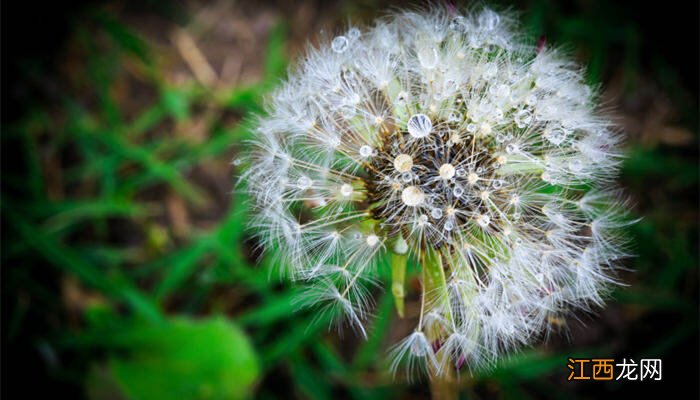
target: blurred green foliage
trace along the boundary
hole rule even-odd
[[[12,149],[20,163],[3,172],[2,212],[4,229],[3,260],[6,311],[5,340],[11,347],[39,349],[50,379],[68,382],[94,399],[111,398],[117,393],[127,398],[275,398],[281,396],[323,399],[346,397],[359,399],[406,398],[409,392],[428,393],[424,385],[406,385],[400,376],[394,381],[385,371],[384,354],[396,319],[391,292],[380,293],[368,340],[358,343],[349,332],[342,347],[336,334],[327,334],[329,317],[296,309],[296,289],[271,275],[272,263],[265,257],[258,266],[246,232],[246,197],[238,191],[226,192],[226,204],[218,206],[210,184],[198,177],[209,164],[228,164],[250,133],[245,117],[261,110],[262,97],[285,75],[286,23],[278,23],[268,34],[261,81],[239,87],[207,88],[193,80],[176,84],[164,77],[158,51],[127,24],[101,10],[92,10],[85,17],[91,23],[77,26],[72,40],[79,54],[76,91],[62,93],[59,104],[30,108],[19,122],[3,128],[2,147]],[[697,152],[632,142],[622,179],[638,202],[642,221],[631,228],[638,256],[632,260],[631,286],[615,291],[614,300],[624,311],[643,315],[670,314],[662,336],[652,328],[632,350],[662,358],[697,334],[697,227],[696,222]],[[551,2],[541,1],[529,5],[524,19],[533,36],[547,32],[552,41],[582,48],[591,82],[601,82],[610,54],[621,46],[626,92],[637,90],[640,58],[641,33],[633,20],[601,22],[602,10],[566,16]],[[561,353],[534,348],[505,361],[496,370],[465,378],[465,394],[483,391],[508,397],[543,396],[556,398],[567,356],[607,354],[614,349],[606,344],[596,343]],[[120,88],[127,74],[134,74],[147,93],[148,103],[128,112]],[[216,117],[208,119],[204,141],[176,133],[187,129],[204,108]],[[654,73],[670,92],[679,85],[672,68],[663,65]],[[179,225],[170,207],[185,209],[206,223]],[[227,189],[232,190],[233,171],[226,171]],[[696,134],[688,147],[697,145]],[[691,122],[698,116],[682,116]]]

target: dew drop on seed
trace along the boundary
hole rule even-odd
[[[341,196],[348,197],[353,193],[353,187],[349,184],[343,184],[340,189]]]
[[[441,209],[437,208],[433,208],[431,211],[431,215],[434,219],[438,219],[442,217],[443,213]]]
[[[353,41],[359,38],[361,34],[361,31],[357,28],[353,27],[348,30],[347,35],[348,38]]]
[[[412,137],[417,138],[423,138],[427,136],[431,133],[433,127],[432,122],[429,117],[424,114],[416,114],[411,116],[408,122],[407,127],[409,133]]]
[[[454,227],[454,222],[450,221],[446,221],[443,227],[444,230],[448,231],[452,231]]]
[[[349,43],[348,39],[344,36],[341,35],[334,38],[331,43],[331,47],[333,51],[337,53],[341,53],[345,52],[348,48],[349,47]]]
[[[460,197],[464,194],[464,189],[460,186],[456,186],[453,190],[453,194],[454,196],[459,198]]]
[[[433,69],[437,66],[438,60],[438,54],[436,49],[431,47],[421,47],[417,52],[417,56],[420,63],[423,68],[428,69]]]
[[[493,181],[492,185],[494,188],[495,189],[500,189],[503,185],[503,180],[498,179]]]
[[[310,188],[312,184],[312,180],[305,176],[301,176],[297,181],[298,188],[304,190]]]
[[[500,21],[500,16],[492,10],[484,10],[478,17],[478,24],[482,29],[487,30],[493,30],[499,25]]]
[[[518,151],[518,149],[517,145],[511,143],[506,146],[506,151],[508,154],[512,154]]]
[[[526,126],[530,124],[532,117],[531,112],[527,110],[519,110],[521,111],[517,112],[514,118],[517,127],[521,129],[526,127]]]
[[[490,217],[487,215],[483,214],[478,217],[477,222],[482,228],[484,228],[488,226],[490,222]]]
[[[466,128],[468,132],[472,132],[471,133],[475,132],[477,128],[476,124],[472,123],[469,123]]]
[[[364,145],[360,147],[359,152],[360,156],[364,158],[371,156],[373,151],[371,147],[367,145]]]
[[[401,177],[404,182],[407,183],[411,182],[413,178],[412,174],[410,172],[406,172],[402,174]]]
[[[337,136],[333,136],[329,138],[329,144],[330,144],[332,148],[337,148],[341,143],[341,139]]]
[[[379,243],[379,239],[376,235],[372,234],[371,234],[367,236],[366,241],[367,245],[368,245],[371,247],[373,247]]]
[[[233,165],[237,166],[241,165],[242,161],[240,158],[237,158],[233,160]]]
[[[551,129],[546,129],[544,135],[547,140],[554,145],[558,145],[562,143],[564,140],[566,136],[565,132],[562,129],[558,128],[555,128]]]

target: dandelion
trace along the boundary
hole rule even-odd
[[[372,305],[370,286],[378,282],[378,270],[389,259],[392,279],[391,288],[399,314],[404,316],[406,265],[412,261],[419,265],[420,309],[406,318],[416,318],[415,330],[392,350],[393,368],[403,364],[437,375],[486,366],[562,327],[567,315],[602,304],[610,284],[615,283],[616,260],[626,255],[626,238],[618,229],[627,223],[618,191],[610,189],[619,168],[618,134],[597,108],[595,92],[584,83],[582,70],[555,50],[524,41],[512,17],[482,8],[462,16],[449,9],[398,12],[381,19],[364,32],[355,27],[309,51],[306,57],[268,101],[266,115],[258,120],[250,166],[244,176],[254,206],[253,224],[262,247],[276,254],[292,278],[309,286],[305,300],[342,315],[363,336]]]

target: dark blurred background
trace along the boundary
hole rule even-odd
[[[245,117],[259,110],[265,94],[285,76],[286,68],[320,32],[335,32],[349,22],[366,23],[399,3],[379,1],[175,2],[149,0],[140,2],[2,2],[2,392],[8,398],[60,397],[102,399],[147,398],[425,398],[430,395],[426,382],[405,382],[386,373],[385,350],[413,326],[395,316],[391,296],[378,291],[376,315],[368,341],[328,331],[328,320],[315,321],[313,311],[294,311],[295,288],[271,275],[268,261],[258,262],[246,230],[246,198],[234,190],[235,167],[230,164],[249,135]],[[619,398],[679,395],[698,399],[698,2],[576,1],[533,0],[491,3],[518,12],[530,36],[564,47],[587,68],[588,82],[601,87],[601,99],[628,136],[626,158],[620,181],[636,204],[632,212],[642,220],[630,228],[637,256],[626,261],[625,286],[616,289],[606,309],[569,323],[569,333],[503,361],[495,370],[461,379],[462,398]],[[663,380],[656,382],[567,382],[567,357],[663,359]]]

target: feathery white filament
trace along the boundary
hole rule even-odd
[[[417,361],[439,373],[466,365],[470,368],[491,364],[502,355],[534,342],[541,333],[560,328],[569,312],[602,304],[608,284],[613,283],[616,261],[625,255],[625,236],[616,230],[627,223],[619,191],[608,189],[619,169],[618,135],[596,107],[595,93],[586,85],[580,68],[555,50],[524,42],[512,16],[481,8],[460,16],[454,9],[440,8],[391,14],[366,31],[353,27],[318,48],[310,48],[307,56],[270,99],[256,129],[255,148],[245,179],[256,209],[252,224],[257,231],[261,248],[276,249],[281,264],[289,266],[291,277],[309,283],[308,302],[321,304],[330,312],[340,312],[362,334],[372,303],[368,290],[374,271],[387,254],[407,255],[420,261],[430,252],[437,252],[445,276],[441,288],[423,292],[417,329],[394,349],[395,367],[400,359],[413,366]]]

